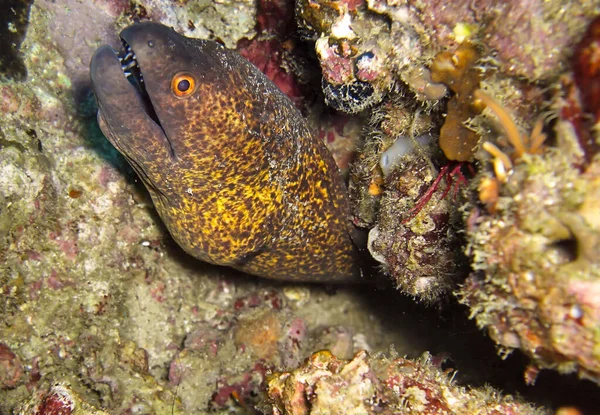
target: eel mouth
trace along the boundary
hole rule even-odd
[[[116,54],[120,62],[122,71],[129,82],[140,99],[146,113],[156,124],[162,131],[165,138],[168,143],[170,155],[174,157],[175,153],[171,142],[166,131],[159,118],[152,102],[152,100],[147,90],[142,71],[136,57],[135,52],[127,42],[121,37],[122,47],[120,51]]]
[[[145,111],[156,124],[162,128],[162,126],[152,103],[150,96],[147,92],[142,72],[136,57],[135,53],[129,44],[121,37],[121,41],[123,46],[117,54],[117,56],[120,62],[122,71],[129,82],[134,88],[135,91],[140,98],[144,106]]]
[[[122,69],[126,77],[131,81],[132,77],[139,85],[143,85],[144,82],[135,53],[133,51],[127,42],[121,38],[121,40],[123,47],[117,55],[121,64]]]

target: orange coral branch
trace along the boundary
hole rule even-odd
[[[513,119],[507,111],[495,99],[488,95],[480,89],[477,89],[474,93],[475,98],[482,102],[496,115],[505,131],[508,139],[515,148],[515,154],[518,158],[528,151],[527,150],[523,138],[518,129]]]
[[[493,158],[494,170],[496,175],[500,181],[505,182],[507,181],[508,175],[511,170],[513,166],[511,161],[509,157],[495,145],[489,142],[484,142],[481,147],[490,154]]]
[[[529,146],[529,153],[534,154],[538,153],[543,143],[546,139],[546,135],[542,132],[543,126],[543,119],[539,118],[535,124],[529,140],[530,141]]]

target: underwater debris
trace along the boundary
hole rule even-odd
[[[322,413],[333,415],[343,415],[353,413],[390,415],[395,414],[416,415],[437,414],[460,415],[478,414],[493,415],[507,414],[516,415],[537,415],[550,414],[546,410],[529,405],[510,395],[503,395],[491,388],[469,389],[455,385],[452,381],[452,372],[442,370],[433,364],[433,358],[427,354],[416,360],[395,357],[371,356],[365,351],[360,351],[350,360],[339,359],[328,351],[322,351],[314,354],[302,365],[292,371],[272,373],[268,378],[267,395],[264,411],[279,415],[304,415]]]

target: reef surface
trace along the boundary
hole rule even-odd
[[[0,17],[11,45],[0,52],[0,414],[348,413],[473,413],[472,401],[482,413],[587,415],[599,408],[600,359],[599,172],[598,158],[600,6],[592,1],[493,2],[395,1],[307,1],[35,0],[11,0],[11,10]],[[393,286],[329,287],[262,280],[189,258],[170,238],[137,175],[99,131],[88,68],[93,51],[103,43],[119,48],[118,31],[135,21],[148,19],[170,25],[186,36],[214,39],[240,52],[266,74],[293,100],[328,146],[349,184],[354,224],[369,232],[368,250]]]

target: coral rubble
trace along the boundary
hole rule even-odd
[[[417,360],[402,358],[372,357],[362,350],[350,360],[339,359],[326,350],[314,354],[302,365],[291,372],[275,373],[269,377],[267,389],[268,402],[274,415],[293,415],[322,414],[339,415],[352,413],[371,414],[404,414],[408,415],[431,414],[447,414],[466,415],[475,414],[497,415],[504,414],[541,415],[549,412],[525,403],[511,396],[503,396],[492,388],[468,389],[453,384],[451,373],[443,372],[432,363],[432,358],[426,355]]]
[[[45,391],[40,391],[32,396],[30,400],[24,403],[17,408],[14,413],[17,415],[108,415],[108,412],[98,409],[87,402],[67,384],[57,383]]]

